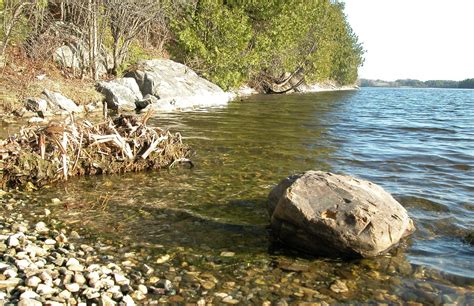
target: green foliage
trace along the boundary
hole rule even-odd
[[[327,0],[300,1],[296,0],[280,1],[227,1],[222,2],[207,0],[198,2],[195,6],[189,5],[175,21],[172,28],[176,38],[176,44],[172,51],[172,55],[185,62],[201,74],[225,88],[235,87],[250,80],[264,77],[277,78],[285,72],[292,72],[300,67],[304,67],[307,82],[321,81],[331,79],[343,84],[355,83],[357,76],[357,69],[362,63],[363,49],[349,25],[343,12],[344,7],[340,3]]]
[[[459,83],[459,88],[474,89],[474,78],[470,78],[472,79],[466,79],[460,82]]]
[[[138,61],[143,60],[151,59],[153,57],[149,55],[149,54],[146,49],[143,48],[140,44],[138,40],[133,40],[128,49],[126,60],[119,66],[117,73],[117,75],[122,75],[123,73],[129,66],[137,64]]]
[[[18,0],[6,1],[0,0],[0,41],[4,39],[6,27],[12,23],[13,13],[14,9],[23,1]],[[26,14],[21,14],[18,19],[14,20],[12,30],[10,34],[9,40],[10,44],[13,43],[20,43],[26,40],[27,36],[31,29],[28,23],[28,19]]]
[[[186,18],[174,20],[172,26],[176,33],[177,39],[177,45],[174,50],[174,55],[190,65],[205,77],[218,84],[225,89],[237,86],[246,79],[246,68],[251,60],[248,54],[248,48],[252,35],[251,26],[248,18],[240,8],[233,8],[224,6],[215,1],[209,0],[199,1],[195,10],[187,13]]]

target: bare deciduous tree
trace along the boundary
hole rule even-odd
[[[126,57],[131,43],[136,38],[151,24],[158,19],[163,18],[164,12],[162,4],[160,0],[104,0],[104,4],[106,13],[109,17],[110,28],[113,40],[112,50],[113,56],[113,73],[116,74],[119,67]]]

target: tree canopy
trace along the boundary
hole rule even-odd
[[[97,61],[111,58],[110,73],[117,74],[127,65],[145,55],[144,49],[155,48],[188,65],[202,75],[226,89],[233,88],[245,83],[258,87],[264,80],[277,79],[286,73],[303,70],[305,79],[308,83],[330,80],[349,85],[357,80],[357,68],[363,64],[363,49],[345,16],[343,3],[331,0],[226,1],[204,0],[175,1],[171,0],[52,0],[0,0],[2,30],[0,34],[0,57],[11,42],[25,45],[29,56],[50,56],[55,48],[63,44],[80,43],[86,51],[83,57],[88,66],[87,75],[97,78]]]
[[[228,1],[220,2],[209,0],[202,0],[185,5],[174,20],[172,28],[175,35],[174,48],[172,48],[172,55],[208,77],[213,81],[225,88],[234,87],[246,82],[257,83],[263,78],[277,78],[285,72],[292,72],[301,67],[304,69],[307,82],[334,80],[342,84],[354,83],[357,78],[357,69],[363,62],[363,48],[351,28],[343,11],[344,7],[342,3],[325,0],[299,1],[295,0],[283,1]]]

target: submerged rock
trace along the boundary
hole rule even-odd
[[[415,228],[405,209],[388,193],[379,186],[370,182],[343,175],[339,175],[318,171],[310,171],[289,177],[280,182],[271,192],[269,196],[268,210],[271,217],[271,225],[274,237],[281,242],[290,246],[313,254],[333,257],[337,256],[350,257],[369,257],[378,255],[388,250],[399,243],[400,239],[412,233]]]
[[[466,242],[474,246],[474,232],[470,233],[463,239],[466,241]]]

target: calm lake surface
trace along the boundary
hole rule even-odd
[[[474,90],[416,89],[376,89],[364,88],[359,91],[265,96],[254,96],[218,109],[159,115],[150,123],[181,132],[185,140],[195,151],[193,169],[173,169],[168,171],[97,177],[76,180],[31,194],[26,202],[26,209],[41,211],[46,205],[60,222],[90,233],[91,237],[117,245],[116,256],[125,251],[136,251],[138,262],[146,262],[155,267],[161,277],[166,277],[181,289],[178,293],[186,301],[195,302],[201,297],[213,297],[215,292],[225,292],[244,304],[286,300],[289,304],[302,301],[399,303],[405,301],[428,303],[473,303],[474,275],[474,246],[463,242],[463,237],[474,230]],[[417,227],[416,233],[390,254],[374,259],[347,262],[313,258],[269,244],[268,219],[265,204],[267,195],[273,186],[287,175],[311,169],[317,169],[354,175],[381,185],[390,192],[407,208]],[[336,293],[328,288],[337,279],[342,280],[350,288],[348,293]],[[205,277],[217,284],[208,290],[199,285]],[[170,255],[170,260],[161,265],[155,262],[164,255]],[[61,204],[53,204],[50,198],[60,198]],[[234,252],[233,256],[223,256],[221,252]],[[202,276],[194,278],[194,271]]]

